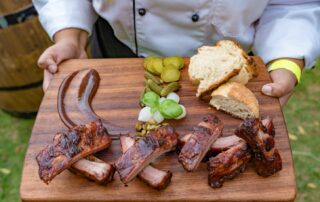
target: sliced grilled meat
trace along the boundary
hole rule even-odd
[[[242,142],[238,144],[219,154],[215,157],[210,158],[208,164],[208,172],[209,170],[208,181],[209,185],[213,188],[219,188],[223,186],[224,181],[228,179],[232,179],[245,170],[246,165],[249,161],[251,157],[251,152],[249,148],[245,142]]]
[[[158,189],[163,189],[167,187],[170,184],[172,176],[172,173],[169,171],[166,172],[158,169],[150,165],[149,165],[141,171],[138,175],[139,179],[140,179],[148,185],[153,188]],[[128,136],[121,136],[120,138],[121,148],[122,146],[122,151],[125,152],[133,145],[134,145],[135,141],[134,139]]]
[[[249,145],[251,147],[254,154],[254,164],[257,174],[266,177],[270,176],[282,169],[282,162],[281,157],[278,151],[274,146],[275,145],[273,136],[265,132],[266,131],[266,127],[264,127],[262,123],[259,119],[249,118],[244,120],[240,126],[236,129],[235,134],[239,137],[244,139]]]
[[[173,127],[169,126],[162,126],[154,131],[150,132],[144,137],[140,139],[123,154],[115,163],[116,168],[120,176],[121,181],[126,184],[131,181],[135,177],[154,160],[166,152],[171,151],[175,149],[177,144],[177,139],[178,137]]]
[[[88,156],[90,157],[81,159],[72,165],[69,169],[73,173],[84,177],[99,184],[106,184],[111,181],[113,180],[114,172],[115,174],[115,169],[113,165],[105,162],[93,156]]]
[[[190,136],[185,144],[182,148],[178,158],[179,162],[183,165],[184,169],[188,171],[192,171],[196,169],[210,148],[214,141],[218,139],[222,135],[223,125],[221,121],[216,116],[208,115],[203,118],[203,121],[199,123],[197,127],[195,127],[193,132],[191,136]]]
[[[36,158],[39,168],[39,176],[41,180],[48,184],[53,178],[59,174],[64,170],[68,168],[77,161],[90,155],[106,148],[110,145],[112,141],[108,134],[107,130],[102,125],[101,121],[97,121],[84,125],[77,126],[69,130],[67,133],[59,132],[53,137],[53,142],[41,151],[39,153]]]
[[[227,136],[219,137],[211,146],[208,152],[212,152],[216,153],[228,150],[230,148],[242,142],[244,142],[244,140],[235,135],[230,135],[232,136]],[[192,134],[188,134],[179,139],[179,147],[182,148]]]
[[[266,118],[261,121],[263,126],[264,126],[263,131],[267,133],[273,137],[275,137],[275,129],[272,119],[268,117],[269,118]]]

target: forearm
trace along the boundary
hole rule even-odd
[[[88,39],[88,33],[85,31],[81,29],[72,28],[69,28],[61,30],[54,34],[53,39],[55,43],[65,42],[70,43],[77,47],[82,48],[84,49],[87,43]]]

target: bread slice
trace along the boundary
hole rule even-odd
[[[243,83],[241,84],[246,84],[254,77],[258,76],[258,70],[257,65],[253,59],[252,57],[243,55],[245,56],[243,57],[247,57],[247,59],[248,65],[246,65],[242,68],[238,74],[232,77],[229,81],[234,82]]]
[[[257,100],[254,94],[246,87],[242,84],[237,82],[229,82],[220,86],[220,87],[213,91],[212,95],[212,99],[210,101],[210,105],[214,106],[216,109],[224,111],[238,118],[244,119],[249,117],[253,117],[258,118],[259,116],[259,105]]]
[[[248,75],[255,69],[253,65],[254,62],[250,58],[241,48],[237,43],[229,40],[221,40],[214,46],[204,46],[199,48],[197,54],[191,57],[188,71],[190,79],[194,84],[199,84],[197,92],[197,97],[201,97],[209,93],[216,88],[221,84],[227,82],[231,78],[235,76],[240,72],[242,72],[240,76],[234,79],[236,81],[241,81],[241,83],[246,83],[252,76]],[[242,71],[240,70],[245,69]]]

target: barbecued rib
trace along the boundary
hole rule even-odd
[[[228,150],[230,148],[244,141],[243,139],[235,135],[229,135],[231,136],[226,136],[220,137],[214,142],[208,152],[216,153]],[[275,135],[275,130],[274,125],[272,121],[272,119],[268,118],[262,120],[262,123],[265,128],[266,132],[274,137]],[[178,141],[179,147],[181,149],[190,137],[193,134],[191,133],[189,134],[182,136],[184,137],[179,138],[179,143]]]
[[[55,135],[53,139],[53,142],[41,151],[39,153],[36,158],[37,162],[39,166],[39,176],[44,182],[48,184],[55,176],[59,174],[64,170],[68,168],[77,161],[90,155],[106,148],[110,145],[112,141],[108,134],[107,130],[102,125],[101,121],[93,122],[83,125],[78,126],[71,129],[66,133],[60,132]]]
[[[139,179],[140,179],[148,185],[156,189],[163,189],[167,187],[170,184],[172,176],[172,173],[169,171],[166,172],[155,168],[150,165],[146,167],[138,174]],[[120,136],[120,141],[123,153],[127,151],[133,144],[134,146],[135,141],[134,139],[128,136]]]
[[[227,136],[219,137],[211,146],[208,152],[216,152],[214,153],[225,151],[234,146],[242,142],[244,142],[244,140],[235,135],[230,135],[232,136]],[[179,147],[181,147],[182,148],[184,144],[185,144],[192,134],[188,134],[179,139]]]
[[[179,162],[183,165],[184,169],[188,171],[192,171],[196,169],[205,155],[208,151],[215,140],[219,138],[222,134],[223,125],[221,121],[215,116],[211,115],[208,115],[203,118],[203,121],[199,123],[197,127],[195,127],[193,132],[191,136],[190,136],[185,144],[182,148],[178,158]]]
[[[173,127],[169,126],[162,126],[154,131],[150,132],[144,137],[139,140],[124,153],[115,163],[116,168],[120,176],[121,181],[125,184],[129,182],[135,177],[146,167],[154,160],[163,154],[176,148],[177,142],[177,135]]]
[[[89,156],[89,157],[81,159],[72,165],[69,169],[72,172],[76,174],[84,177],[88,179],[96,182],[99,184],[106,184],[111,181],[113,180],[113,176],[115,172],[115,169],[113,165],[105,162],[93,156]]]
[[[210,158],[208,164],[208,172],[209,170],[208,181],[209,185],[213,188],[219,188],[223,186],[224,181],[228,179],[232,179],[242,172],[243,172],[245,168],[251,157],[251,152],[246,142],[242,142],[238,144],[219,154],[215,157]]]
[[[236,129],[235,134],[240,137],[244,139],[249,145],[251,147],[254,154],[254,163],[256,172],[260,175],[266,177],[274,174],[282,169],[282,162],[281,157],[278,151],[274,146],[274,140],[272,136],[265,132],[266,130],[262,123],[259,119],[249,118],[243,121],[240,126]]]
[[[261,121],[263,126],[264,126],[263,131],[267,133],[273,137],[275,137],[275,129],[272,119],[268,117],[269,118],[266,118]]]

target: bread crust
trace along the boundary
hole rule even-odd
[[[219,95],[222,96],[233,99],[247,106],[251,111],[256,118],[259,118],[259,104],[257,99],[253,93],[253,92],[249,90],[246,86],[240,83],[236,82],[229,82],[222,85],[211,94],[213,96]]]

